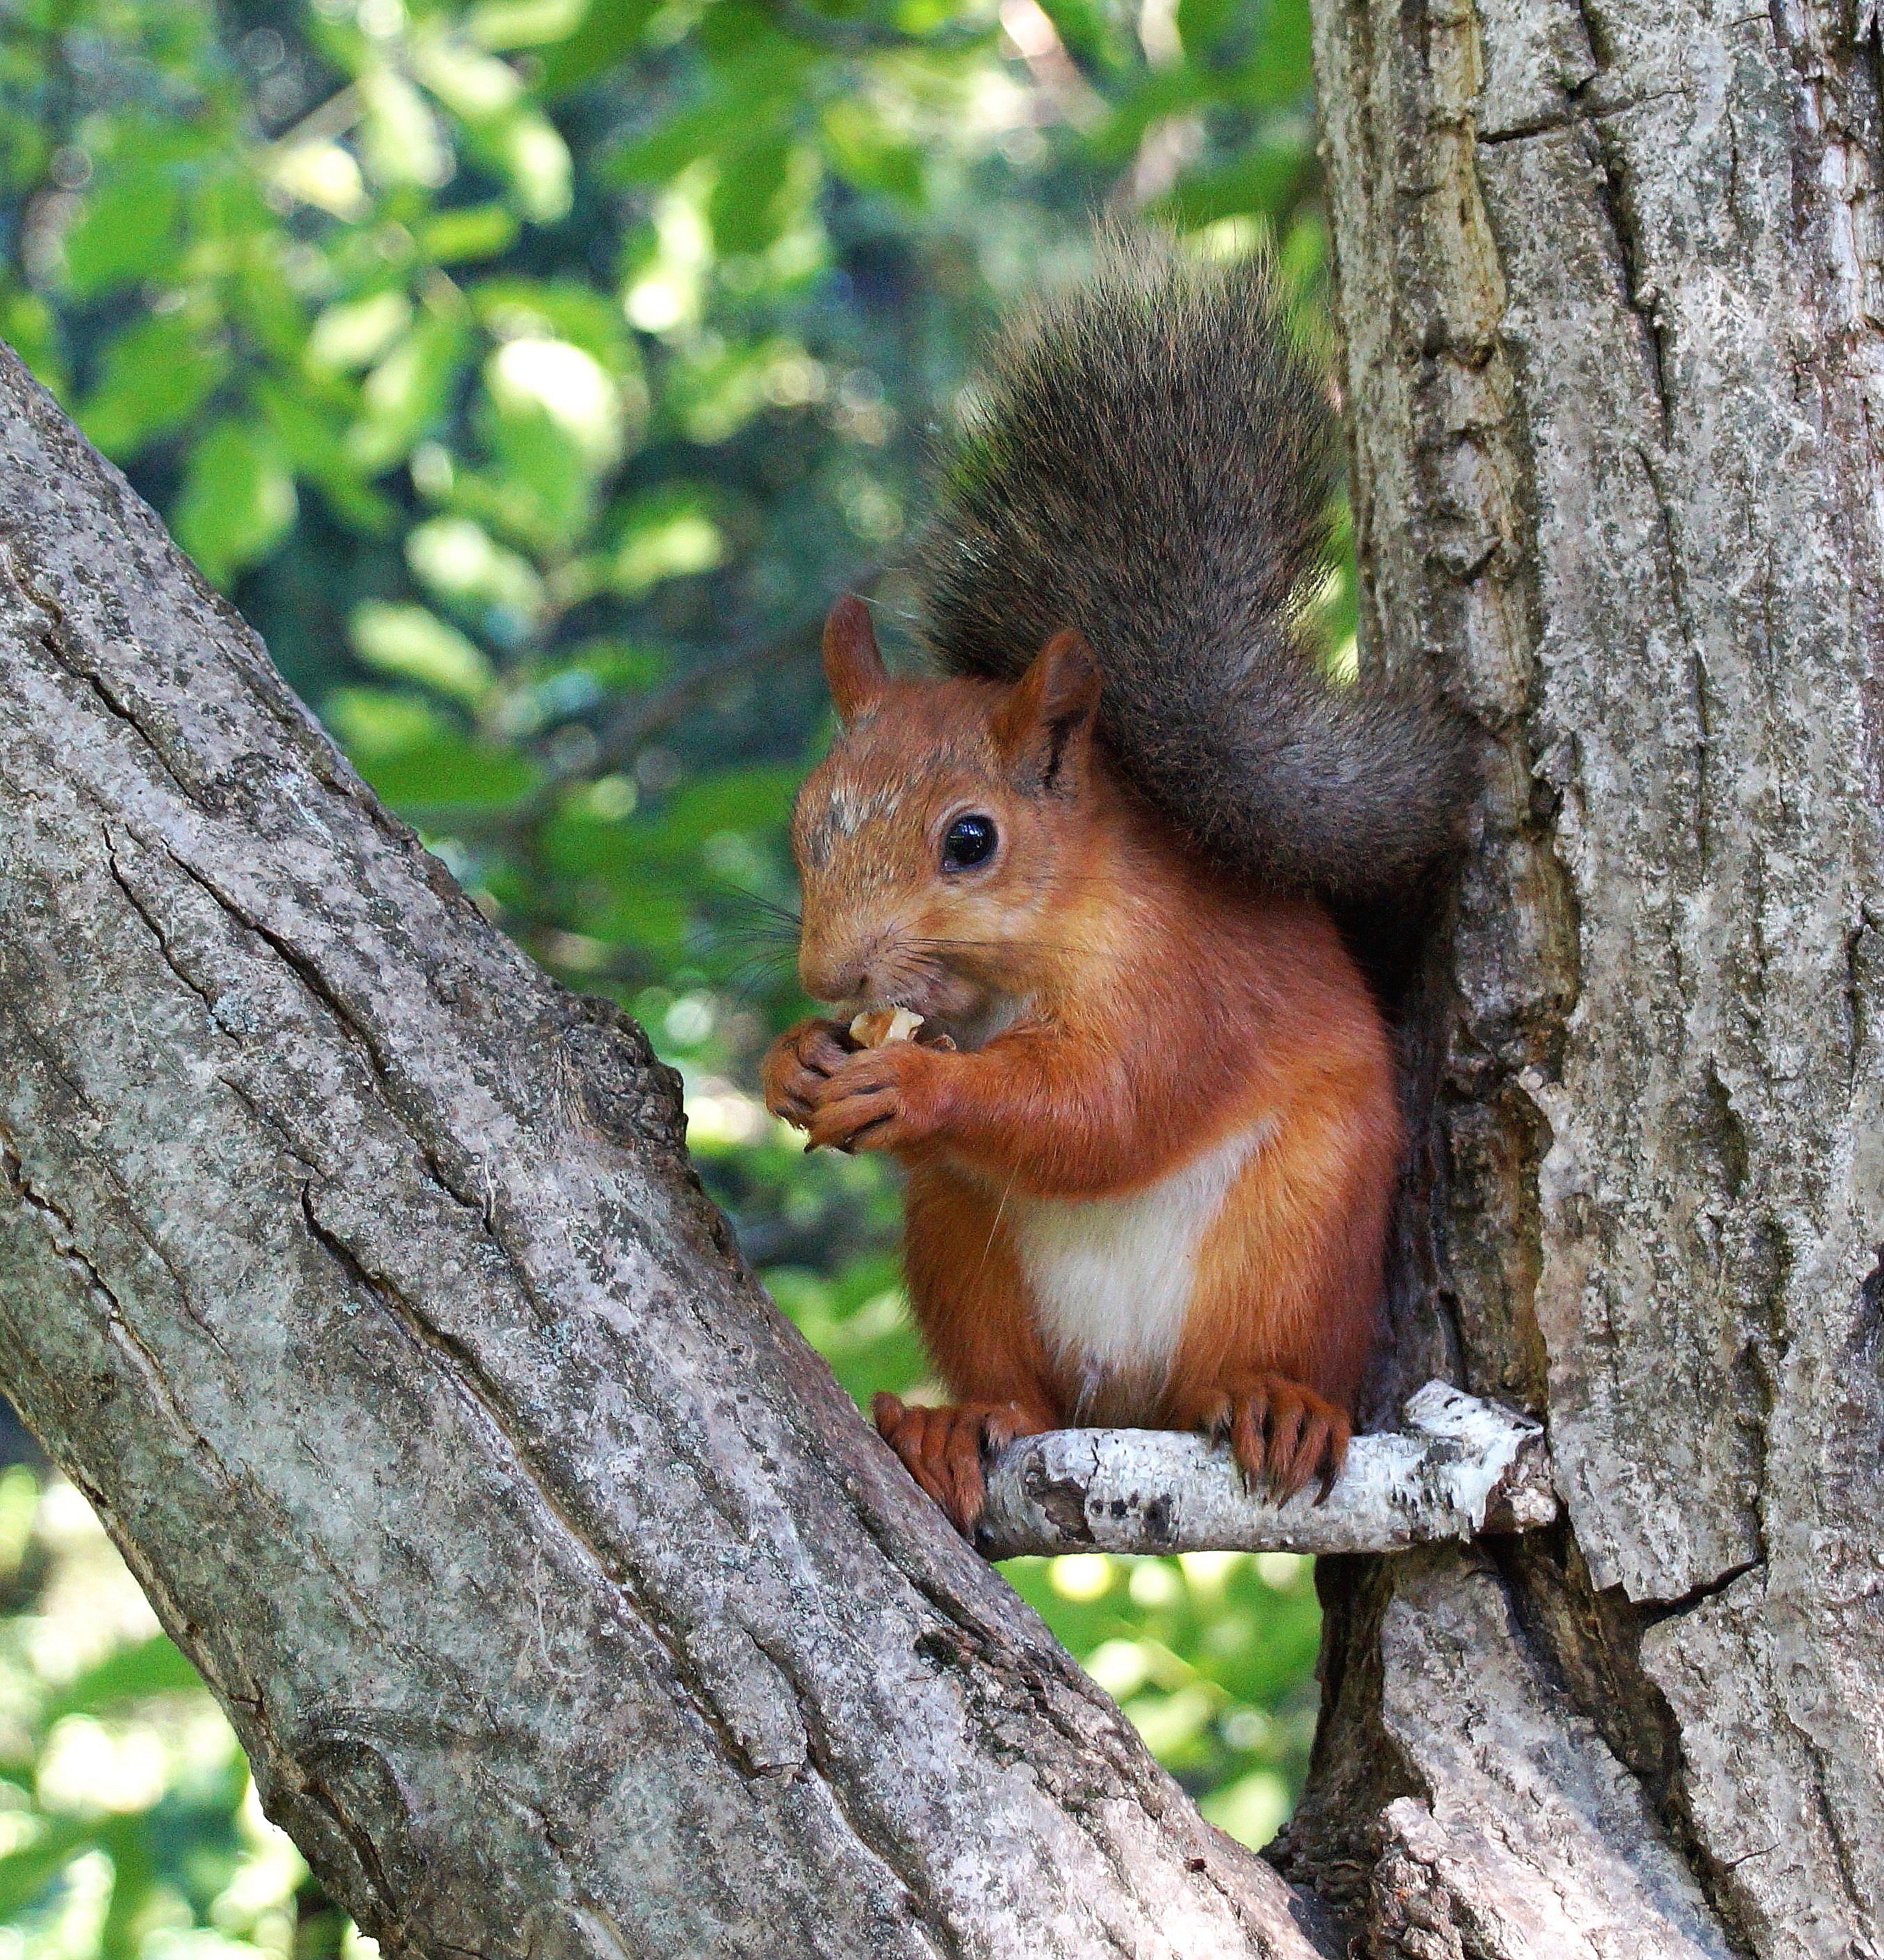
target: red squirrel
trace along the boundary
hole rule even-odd
[[[832,609],[823,652],[839,733],[797,797],[791,832],[802,884],[801,979],[837,1016],[803,1021],[775,1042],[761,1070],[768,1106],[819,1146],[893,1151],[906,1166],[905,1266],[915,1319],[955,1402],[927,1408],[879,1394],[875,1421],[922,1488],[969,1534],[984,1507],[985,1461],[1013,1438],[1072,1424],[1197,1429],[1227,1441],[1246,1480],[1283,1497],[1339,1475],[1375,1328],[1385,1236],[1403,1138],[1392,1045],[1380,1010],[1326,908],[1402,892],[1457,839],[1472,775],[1463,729],[1437,705],[1404,692],[1330,680],[1300,638],[1300,595],[1321,562],[1335,441],[1329,407],[1290,340],[1265,268],[1192,266],[1161,247],[1113,241],[1095,278],[1008,337],[917,568],[939,678],[892,678],[858,599]],[[893,1003],[924,1017],[917,1039],[860,1049],[848,1017]]]

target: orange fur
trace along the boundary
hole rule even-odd
[[[980,1509],[980,1454],[1005,1437],[1080,1418],[1205,1429],[1228,1436],[1247,1476],[1286,1490],[1337,1471],[1374,1328],[1386,1217],[1402,1141],[1389,1041],[1376,1007],[1327,914],[1311,900],[1250,893],[1210,872],[1114,775],[1091,738],[1096,685],[1072,636],[1058,636],[1020,683],[890,682],[851,613],[827,660],[847,725],[801,794],[794,827],[806,899],[800,966],[810,991],[849,1007],[895,1001],[960,1044],[953,1050],[912,1043],[854,1054],[839,1021],[803,1023],[776,1044],[764,1068],[768,1102],[823,1144],[893,1149],[908,1165],[907,1269],[913,1306],[932,1357],[963,1405],[941,1418],[879,1397],[878,1422],[920,1480],[967,1529]],[[1049,1341],[1023,1252],[1021,1213],[1045,1201],[1059,1229],[1077,1232],[1093,1207],[1142,1194],[1158,1230],[1187,1170],[1218,1146],[1245,1150],[1196,1233],[1180,1332],[1155,1364],[1109,1367]],[[970,810],[998,826],[1000,854],[986,866],[945,872],[938,853],[950,822]]]

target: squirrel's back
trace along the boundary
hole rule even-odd
[[[1337,444],[1331,407],[1291,339],[1266,264],[1193,265],[1150,240],[1112,239],[1093,278],[1012,329],[996,348],[985,396],[953,460],[918,567],[928,644],[949,672],[1013,679],[1058,630],[1074,627],[1090,642],[1103,675],[1100,731],[1123,775],[1214,862],[1265,883],[1351,900],[1404,887],[1458,841],[1474,774],[1466,729],[1437,705],[1370,679],[1350,686],[1331,679],[1301,643],[1302,603],[1322,567]]]

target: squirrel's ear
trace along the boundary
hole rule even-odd
[[[997,740],[1030,788],[1041,792],[1054,789],[1084,754],[1101,690],[1101,671],[1085,638],[1075,630],[1065,629],[1050,638],[997,711],[995,728]]]
[[[847,594],[835,603],[828,616],[823,632],[823,665],[833,704],[840,722],[848,724],[858,711],[868,705],[887,686],[888,676],[877,641],[870,613],[864,602],[854,594]]]

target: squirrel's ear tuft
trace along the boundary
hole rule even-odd
[[[995,737],[1030,790],[1052,791],[1077,772],[1073,766],[1084,756],[1101,691],[1101,673],[1090,645],[1080,632],[1068,628],[1055,633],[1040,651],[996,713]]]
[[[827,618],[823,633],[823,665],[833,704],[840,722],[848,724],[858,711],[869,705],[886,687],[889,680],[867,607],[858,596],[848,593],[835,602]]]

